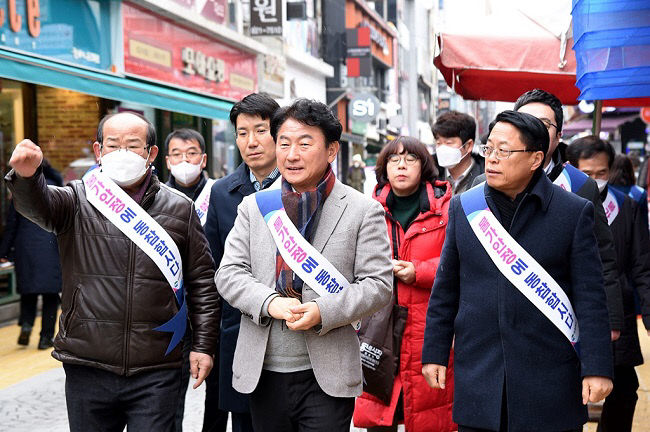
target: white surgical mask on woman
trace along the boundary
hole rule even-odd
[[[443,167],[448,168],[452,168],[459,164],[461,161],[467,154],[463,155],[460,149],[453,147],[445,145],[438,145],[436,148],[436,153],[439,165]]]
[[[119,149],[103,155],[100,158],[101,170],[117,184],[123,187],[127,187],[133,184],[145,174],[147,169],[147,162],[149,151],[146,159],[131,151]]]
[[[201,172],[201,163],[197,164],[191,164],[188,162],[184,161],[175,165],[171,165],[170,170],[175,179],[181,183],[186,185],[191,183],[195,181],[199,176]]]

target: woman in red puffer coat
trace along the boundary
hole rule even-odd
[[[390,405],[386,406],[377,398],[365,392],[357,399],[354,414],[354,425],[374,431],[397,431],[397,423],[404,423],[407,432],[441,432],[454,431],[458,429],[452,420],[453,384],[453,356],[447,370],[447,384],[444,390],[429,388],[422,374],[421,356],[427,307],[445,236],[451,193],[449,182],[436,181],[437,172],[432,158],[424,145],[414,138],[400,137],[388,144],[379,155],[376,170],[378,184],[372,196],[385,207],[388,232],[391,243],[394,262],[394,287],[399,305],[409,308],[401,344],[399,370],[393,384]]]

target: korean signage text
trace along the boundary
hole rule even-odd
[[[110,44],[110,0],[51,0],[47,1],[31,0],[0,0],[0,47],[17,50],[87,67],[91,67],[105,70],[111,67]]]
[[[39,0],[24,0],[26,10],[25,12],[26,24],[30,36],[37,38],[40,34],[41,29],[40,22],[40,7]],[[5,22],[5,16],[7,16],[10,28],[15,33],[20,32],[23,22],[23,17],[19,13],[16,0],[9,0],[4,8],[0,8],[0,27],[4,26]]]
[[[255,55],[240,51],[219,41],[192,31],[164,18],[129,3],[123,3],[124,61],[125,72],[182,87],[231,99],[238,100],[251,93],[257,91],[257,61]]]
[[[250,0],[250,32],[251,36],[259,36],[282,35],[282,0]]]

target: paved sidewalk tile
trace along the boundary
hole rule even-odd
[[[37,338],[35,331],[31,345],[27,348],[17,347],[16,342],[19,330],[16,325],[0,328],[0,431],[25,432],[68,432],[67,417],[64,392],[65,378],[64,372],[59,362],[51,358],[50,351],[39,351],[34,348]],[[639,395],[634,421],[633,432],[650,432],[650,339],[639,319],[639,332],[644,357],[648,363],[637,368],[640,384]],[[202,426],[203,406],[205,394],[204,385],[195,390],[191,388],[194,380],[190,380],[190,386],[187,391],[184,430],[188,432],[199,432]],[[595,432],[597,426],[593,423],[588,423],[584,429],[587,432]],[[362,432],[362,429],[351,427],[351,432]],[[401,426],[400,432],[405,431]]]

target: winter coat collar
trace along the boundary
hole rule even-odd
[[[451,185],[446,181],[435,180],[432,184],[429,182],[425,183],[426,188],[422,190],[421,200],[420,198],[421,207],[420,211],[425,212],[430,211],[435,214],[441,214],[444,203],[451,199],[452,191]],[[372,196],[383,206],[386,211],[388,211],[388,203],[392,194],[392,189],[388,183],[382,187],[376,186]]]

